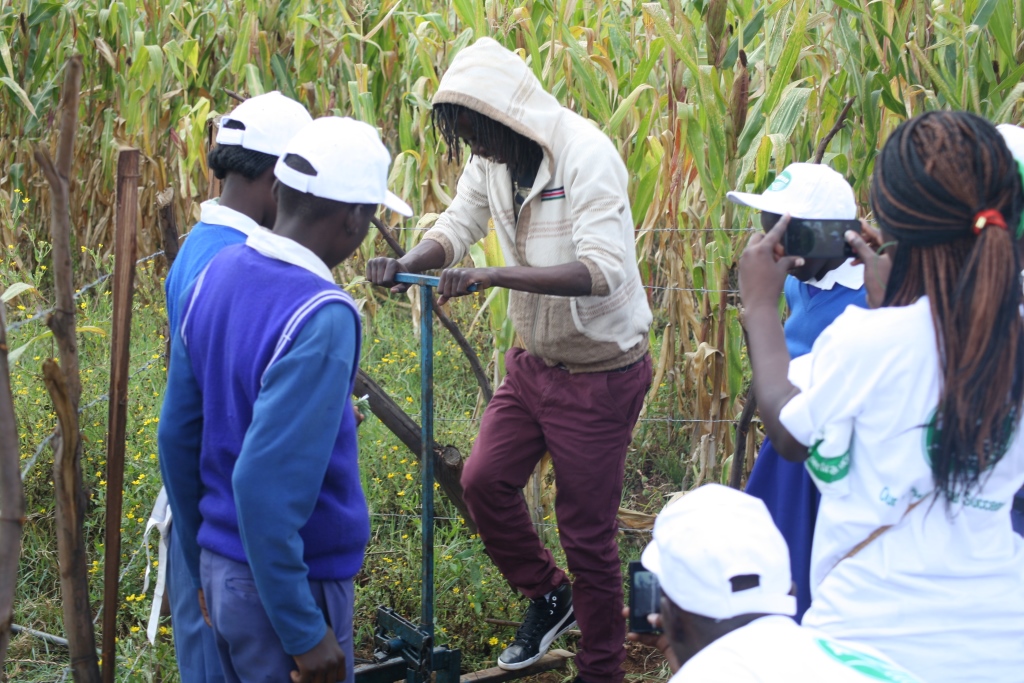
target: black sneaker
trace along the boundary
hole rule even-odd
[[[522,624],[518,630],[514,642],[498,657],[498,667],[507,670],[517,670],[525,668],[536,662],[546,653],[553,641],[576,625],[572,603],[571,584],[564,584],[552,592],[548,598],[540,597],[531,601]]]

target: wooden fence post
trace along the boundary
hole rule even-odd
[[[36,146],[34,156],[46,178],[52,194],[51,209],[52,252],[56,307],[46,320],[59,349],[60,364],[49,358],[43,365],[44,380],[58,419],[57,435],[53,442],[58,553],[65,628],[68,637],[72,672],[75,683],[99,683],[100,679],[89,591],[83,524],[86,502],[81,473],[81,444],[78,415],[81,387],[77,348],[75,307],[70,238],[70,183],[83,68],[81,56],[75,55],[66,62],[56,164],[44,147]]]
[[[103,606],[102,675],[105,683],[114,683],[116,664],[117,609],[119,602],[119,579],[121,544],[120,532],[122,512],[131,322],[135,273],[138,203],[139,153],[138,149],[123,149],[119,152],[117,172],[117,207],[115,231],[115,270],[113,284],[113,308],[107,451],[107,483]]]
[[[4,305],[0,302],[0,668],[5,664],[13,617],[13,605],[19,565],[22,533],[25,515],[25,496],[19,469],[20,462],[17,425],[14,411],[7,357],[6,324],[4,313]]]

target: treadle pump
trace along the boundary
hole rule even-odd
[[[395,278],[396,282],[420,286],[420,347],[421,405],[422,530],[421,611],[418,625],[388,607],[378,606],[376,617],[374,662],[355,668],[356,683],[390,683],[401,680],[411,683],[423,683],[432,679],[438,683],[511,680],[553,669],[564,668],[568,658],[567,654],[550,653],[532,666],[516,671],[507,671],[495,668],[460,676],[461,654],[459,650],[435,645],[434,612],[434,546],[433,357],[433,291],[439,284],[439,277],[399,272]]]

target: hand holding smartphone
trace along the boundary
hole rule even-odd
[[[630,561],[629,566],[629,583],[630,587],[628,628],[631,632],[639,634],[656,634],[661,632],[652,626],[648,619],[648,615],[660,613],[661,592],[657,577],[651,572],[645,569],[640,561]]]
[[[811,258],[822,258],[827,259],[843,257],[849,258],[855,255],[850,245],[846,242],[845,235],[847,231],[861,232],[861,222],[857,220],[836,220],[791,218],[783,238],[783,243],[786,254]]]

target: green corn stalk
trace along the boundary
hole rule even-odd
[[[700,454],[692,463],[694,479],[718,477],[732,437],[721,422],[737,415],[748,370],[735,309],[735,284],[735,263],[755,217],[725,201],[729,189],[763,190],[787,163],[808,160],[850,96],[856,97],[850,124],[833,139],[824,160],[848,177],[864,206],[876,151],[899,121],[932,108],[964,107],[999,121],[1020,122],[1024,80],[1021,2],[1005,0],[871,2],[856,0],[649,2],[644,4],[553,0],[433,3],[426,0],[361,0],[357,2],[168,0],[164,2],[11,0],[0,8],[0,127],[17,133],[0,138],[7,171],[0,179],[0,197],[35,187],[32,146],[53,143],[50,117],[56,111],[61,67],[71,53],[83,54],[86,75],[75,170],[77,241],[92,251],[109,252],[112,240],[115,157],[119,144],[137,145],[145,155],[140,197],[143,254],[157,250],[155,194],[173,185],[179,225],[191,225],[211,190],[206,158],[214,119],[237,104],[228,91],[245,96],[276,89],[301,101],[316,115],[351,115],[376,125],[395,156],[391,181],[422,214],[398,226],[406,247],[416,242],[423,217],[443,211],[452,198],[459,173],[431,129],[429,102],[454,54],[481,35],[490,35],[522,55],[548,90],[610,135],[627,166],[642,275],[660,324],[653,338],[665,384],[650,401],[649,412],[702,421],[658,440],[658,447]],[[21,264],[33,268],[37,241],[31,226],[44,225],[49,209],[45,193],[35,193],[14,228],[2,227]],[[512,344],[501,293],[493,295],[483,315],[495,350]],[[666,325],[672,329],[666,353],[659,348]],[[384,251],[370,243],[359,258]],[[484,263],[497,263],[482,245]]]

